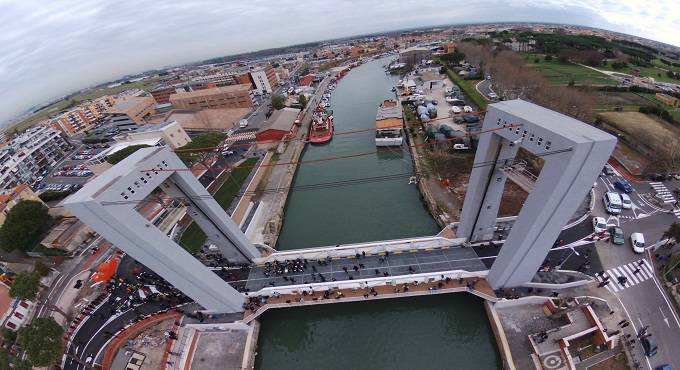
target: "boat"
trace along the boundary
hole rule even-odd
[[[389,100],[384,100],[380,105],[377,112],[375,124],[376,128],[375,141],[377,147],[386,146],[401,146],[403,142],[403,111],[399,102],[391,99]]]
[[[319,105],[313,115],[308,138],[309,142],[313,144],[323,144],[328,142],[332,139],[334,130],[333,117],[331,113],[330,115],[323,106]]]

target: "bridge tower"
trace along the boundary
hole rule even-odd
[[[543,159],[542,169],[504,244],[489,273],[487,278],[493,289],[518,286],[531,280],[552,247],[562,228],[568,221],[593,185],[616,145],[616,138],[585,123],[553,111],[522,100],[510,100],[489,105],[483,124],[457,234],[471,242],[488,241],[492,239],[507,173],[504,169],[513,164],[520,147]]]
[[[253,244],[248,240],[227,214],[177,156],[168,147],[154,147],[140,149],[91,181],[65,202],[66,208],[106,239],[138,261],[151,269],[206,309],[222,312],[241,312],[244,297],[147,220],[136,209],[148,201],[147,196],[158,188],[173,198],[184,200],[188,205],[188,213],[215,244],[228,260],[235,263],[249,263],[260,254]]]

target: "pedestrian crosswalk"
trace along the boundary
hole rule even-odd
[[[635,261],[606,270],[603,275],[598,275],[597,278],[600,283],[604,282],[607,276],[609,283],[605,287],[612,292],[618,292],[639,284],[653,277],[653,267],[644,259]],[[623,284],[619,283],[619,278],[624,277],[628,280]]]
[[[674,203],[677,201],[676,200],[672,194],[663,183],[659,182],[649,182],[650,185],[656,193],[656,197],[660,199],[665,203]]]
[[[245,132],[238,132],[228,137],[224,142],[224,147],[226,148],[230,145],[237,143],[246,143],[254,141],[256,138],[255,131],[249,131]]]
[[[675,216],[679,219],[680,219],[680,209],[673,209],[673,212]]]

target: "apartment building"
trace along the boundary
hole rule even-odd
[[[7,215],[11,209],[23,200],[30,200],[44,203],[27,184],[19,184],[17,186],[0,192],[0,226],[4,223]]]
[[[250,93],[250,85],[244,84],[240,84],[225,87],[221,87],[171,95],[170,101],[175,109],[189,109],[193,110],[210,109],[235,108],[252,108],[253,102]]]
[[[59,131],[49,126],[36,126],[26,130],[20,135],[16,137],[0,150],[0,189],[7,189],[22,183],[31,183],[46,170],[55,164],[70,152],[73,148]]]
[[[88,130],[98,123],[102,121],[107,110],[115,104],[115,99],[111,96],[104,96],[92,101],[87,101],[82,103],[78,106],[68,111],[61,114],[50,121],[50,126],[60,131],[69,137]]]
[[[121,131],[125,131],[136,130],[139,126],[143,125],[145,120],[152,115],[155,111],[156,102],[153,96],[130,96],[116,102],[116,104],[108,110],[106,114],[108,124],[115,126]]]
[[[259,68],[254,70],[250,71],[250,77],[255,89],[260,92],[272,93],[275,88],[279,84],[279,80],[275,69],[268,65],[269,66]]]

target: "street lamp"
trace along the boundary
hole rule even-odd
[[[580,253],[576,251],[573,247],[569,247],[572,251],[560,264],[556,266],[555,270],[561,269],[563,264],[574,254],[575,254],[580,257]]]

